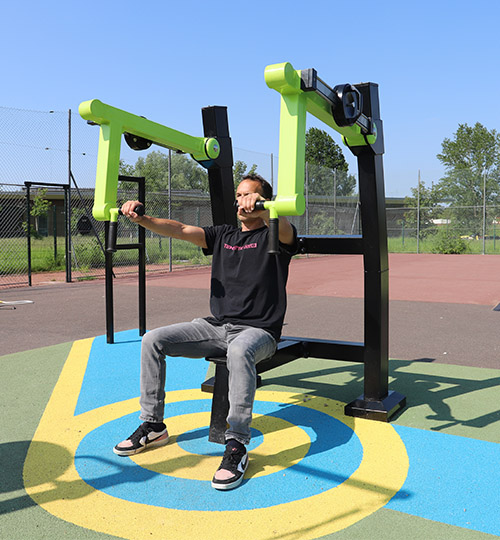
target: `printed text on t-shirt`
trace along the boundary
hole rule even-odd
[[[253,249],[257,248],[257,243],[253,243],[242,246],[232,246],[226,243],[224,243],[224,248],[230,250],[235,251],[239,251],[247,249]]]

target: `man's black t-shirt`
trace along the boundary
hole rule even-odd
[[[267,253],[268,245],[268,228],[264,226],[256,230],[244,231],[229,225],[204,227],[206,241],[208,248],[203,250],[206,255],[213,255],[212,266],[210,307],[213,317],[206,320],[218,324],[230,323],[247,325],[267,330],[278,340],[280,336],[286,309],[286,285],[290,260],[297,251],[296,241],[292,247],[280,243],[280,253],[276,255]]]

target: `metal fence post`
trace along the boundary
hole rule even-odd
[[[333,195],[334,205],[334,210],[333,208],[334,213],[333,217],[334,221],[334,227],[333,234],[337,234],[337,171],[338,170],[334,169],[334,191]]]
[[[31,249],[31,230],[30,199],[30,195],[31,197],[30,190],[31,185],[29,182],[25,182],[26,190],[26,202],[27,224],[27,246],[28,268],[28,285],[32,287],[32,272]]]
[[[71,203],[70,196],[70,190],[69,186],[64,186],[64,202],[65,224],[65,262],[66,278],[66,282],[71,282],[71,267],[72,263],[71,256],[71,241],[70,236],[71,232],[70,213],[70,207]]]
[[[168,219],[172,219],[172,207],[171,202],[172,192],[171,169],[171,148],[168,151]],[[171,237],[169,237],[169,272],[172,272],[172,254],[173,242]]]
[[[68,176],[67,189],[65,189],[66,209],[66,233],[65,231],[66,241],[65,245],[66,249],[66,282],[68,283],[72,281],[72,270],[71,272],[72,259],[71,255],[72,251],[71,226],[71,181],[72,171],[71,148],[72,144],[71,137],[72,133],[71,118],[71,108],[68,111]]]
[[[54,260],[57,265],[57,209],[55,204],[52,205],[53,213],[53,231],[54,251]]]
[[[420,230],[420,192],[421,186],[420,169],[418,172],[418,180],[417,201],[417,226],[416,224],[417,232],[417,255],[419,252]]]
[[[483,235],[482,254],[484,255],[486,251],[486,242],[485,244],[486,238],[486,173],[484,173],[483,176],[483,224],[482,222]]]

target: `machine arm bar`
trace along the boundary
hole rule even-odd
[[[356,125],[359,126],[363,135],[373,135],[376,129],[369,118],[362,113],[363,103],[361,94],[355,86],[349,84],[337,85],[333,89],[318,77],[315,69],[311,68],[306,70],[301,70],[301,87],[303,91],[308,92],[314,91],[317,94],[331,107],[331,113],[338,127],[343,127]]]
[[[362,96],[356,87],[348,84],[339,85],[332,89],[317,76],[316,70],[312,69],[296,71],[290,63],[268,65],[265,70],[265,81],[268,86],[281,94],[279,153],[280,161],[278,176],[278,192],[275,200],[264,202],[265,208],[269,210],[273,232],[270,236],[270,253],[276,252],[279,233],[277,229],[279,215],[285,216],[302,215],[305,210],[304,185],[306,113],[310,113],[341,134],[345,142],[350,148],[375,144],[377,136],[375,123],[362,113]]]
[[[362,105],[361,95],[355,87],[347,84],[336,86],[333,90],[317,76],[315,70],[296,71],[290,63],[268,65],[265,71],[265,81],[268,86],[281,94],[281,101],[279,151],[280,163],[278,174],[278,192],[275,200],[265,204],[272,214],[283,215],[301,215],[305,210],[304,185],[306,112],[310,113],[341,134],[348,147],[363,146],[374,144],[376,140],[376,126],[370,119],[361,113]]]
[[[100,125],[100,134],[97,165],[96,183],[93,215],[96,220],[116,222],[118,217],[117,194],[121,141],[122,134],[126,133],[152,142],[163,147],[190,154],[195,160],[205,164],[218,157],[220,150],[218,142],[215,138],[195,137],[116,108],[95,99],[80,104],[79,113],[86,120]]]

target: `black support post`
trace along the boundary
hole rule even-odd
[[[138,281],[139,321],[139,333],[142,337],[146,332],[146,257],[145,230],[143,227],[139,227],[138,236],[138,248],[139,258],[138,262],[139,266]],[[144,202],[146,197],[145,188],[145,179],[141,178],[138,185],[139,201]]]
[[[229,373],[224,359],[215,363],[215,380],[213,390],[214,397],[212,401],[211,418],[209,432],[209,441],[221,444],[225,443],[225,432],[227,428],[226,420],[229,410],[228,392],[229,388]]]
[[[66,282],[69,283],[72,281],[71,263],[72,263],[71,256],[72,251],[71,248],[71,218],[70,213],[71,198],[70,196],[71,190],[69,186],[64,186],[64,201],[65,223],[65,260]]]
[[[218,158],[214,160],[208,169],[210,194],[213,223],[214,225],[227,224],[237,226],[236,210],[234,204],[235,199],[233,173],[233,162],[232,143],[229,134],[229,127],[226,107],[218,106],[210,106],[202,109],[202,117],[205,137],[213,137],[217,139],[220,145],[220,153]]]
[[[112,253],[106,250],[104,251],[105,257],[105,290],[106,324],[106,328],[107,344],[114,344],[114,309],[113,286],[113,260]],[[105,245],[108,245],[109,229],[109,221],[105,221]]]
[[[139,316],[139,333],[142,337],[146,332],[146,261],[145,232],[144,228],[139,226],[138,237],[138,243],[134,244],[116,244],[116,250],[121,250],[138,249],[138,294]],[[107,344],[114,344],[114,309],[113,286],[113,253],[104,249],[105,257],[105,288],[106,318],[106,328]],[[119,181],[135,182],[138,183],[138,198],[140,202],[145,203],[145,177],[138,177],[120,176]],[[105,224],[105,245],[108,245],[108,241],[110,225],[109,220]]]
[[[382,122],[380,118],[378,91],[378,85],[370,82],[356,86],[363,96],[363,114],[372,119],[377,128],[377,138],[374,144],[350,148],[353,154],[357,156],[363,244],[364,278],[365,297],[364,302],[364,394],[346,406],[345,411],[347,415],[387,421],[396,410],[405,405],[405,397],[395,392],[389,392],[388,383],[389,286],[387,236],[383,163],[384,144]]]

